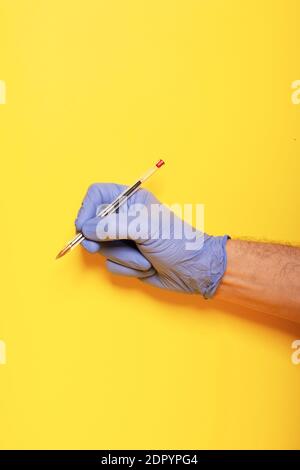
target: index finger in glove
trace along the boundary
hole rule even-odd
[[[95,183],[90,186],[83,200],[81,208],[80,208],[76,219],[75,224],[77,231],[81,231],[83,225],[87,220],[92,218],[96,216],[98,206],[102,204],[109,204],[116,198],[125,190],[126,186],[112,183]]]

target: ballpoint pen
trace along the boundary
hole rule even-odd
[[[144,182],[154,174],[157,170],[163,166],[165,162],[163,160],[159,160],[156,165],[151,168],[144,174],[131,186],[127,188],[114,200],[111,203],[98,213],[96,215],[97,217],[102,218],[108,215],[113,213],[131,196],[137,191]],[[84,235],[82,233],[78,233],[72,240],[68,242],[64,248],[60,251],[56,257],[57,259],[63,256],[73,249],[85,239]]]

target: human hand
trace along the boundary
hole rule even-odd
[[[110,203],[127,187],[119,184],[101,183],[91,185],[84,199],[75,222],[77,231],[81,231],[86,238],[82,243],[83,247],[91,253],[98,252],[107,258],[106,266],[110,272],[130,277],[135,277],[148,284],[170,290],[191,293],[201,293],[206,299],[213,296],[221,280],[226,268],[226,243],[228,236],[213,237],[194,229],[158,201],[153,194],[144,189],[140,189],[125,202],[118,212],[101,219],[97,216],[99,206]],[[164,221],[152,215],[160,211]],[[182,237],[178,238],[178,226],[182,227]],[[194,242],[190,241],[193,233]]]

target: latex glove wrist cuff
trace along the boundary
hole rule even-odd
[[[213,297],[220,283],[225,272],[227,263],[226,244],[230,236],[227,235],[223,236],[208,236],[204,242],[204,244],[199,254],[199,263],[197,267],[197,274],[194,280],[195,282],[195,289],[206,299]]]

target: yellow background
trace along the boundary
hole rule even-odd
[[[246,309],[188,296],[166,293],[106,274],[101,256],[85,254],[81,248],[59,262],[53,258],[74,232],[73,221],[88,185],[98,180],[130,183],[162,155],[168,164],[147,186],[165,203],[201,202],[205,204],[205,230],[210,233],[300,243],[299,184],[300,105],[291,104],[291,83],[300,78],[299,45],[299,0],[81,0],[0,0],[0,78],[7,83],[7,104],[0,106],[1,204],[1,258],[0,337],[7,345],[7,364],[0,367],[0,448],[300,448],[300,367],[291,363],[291,341],[300,338],[299,327]]]

